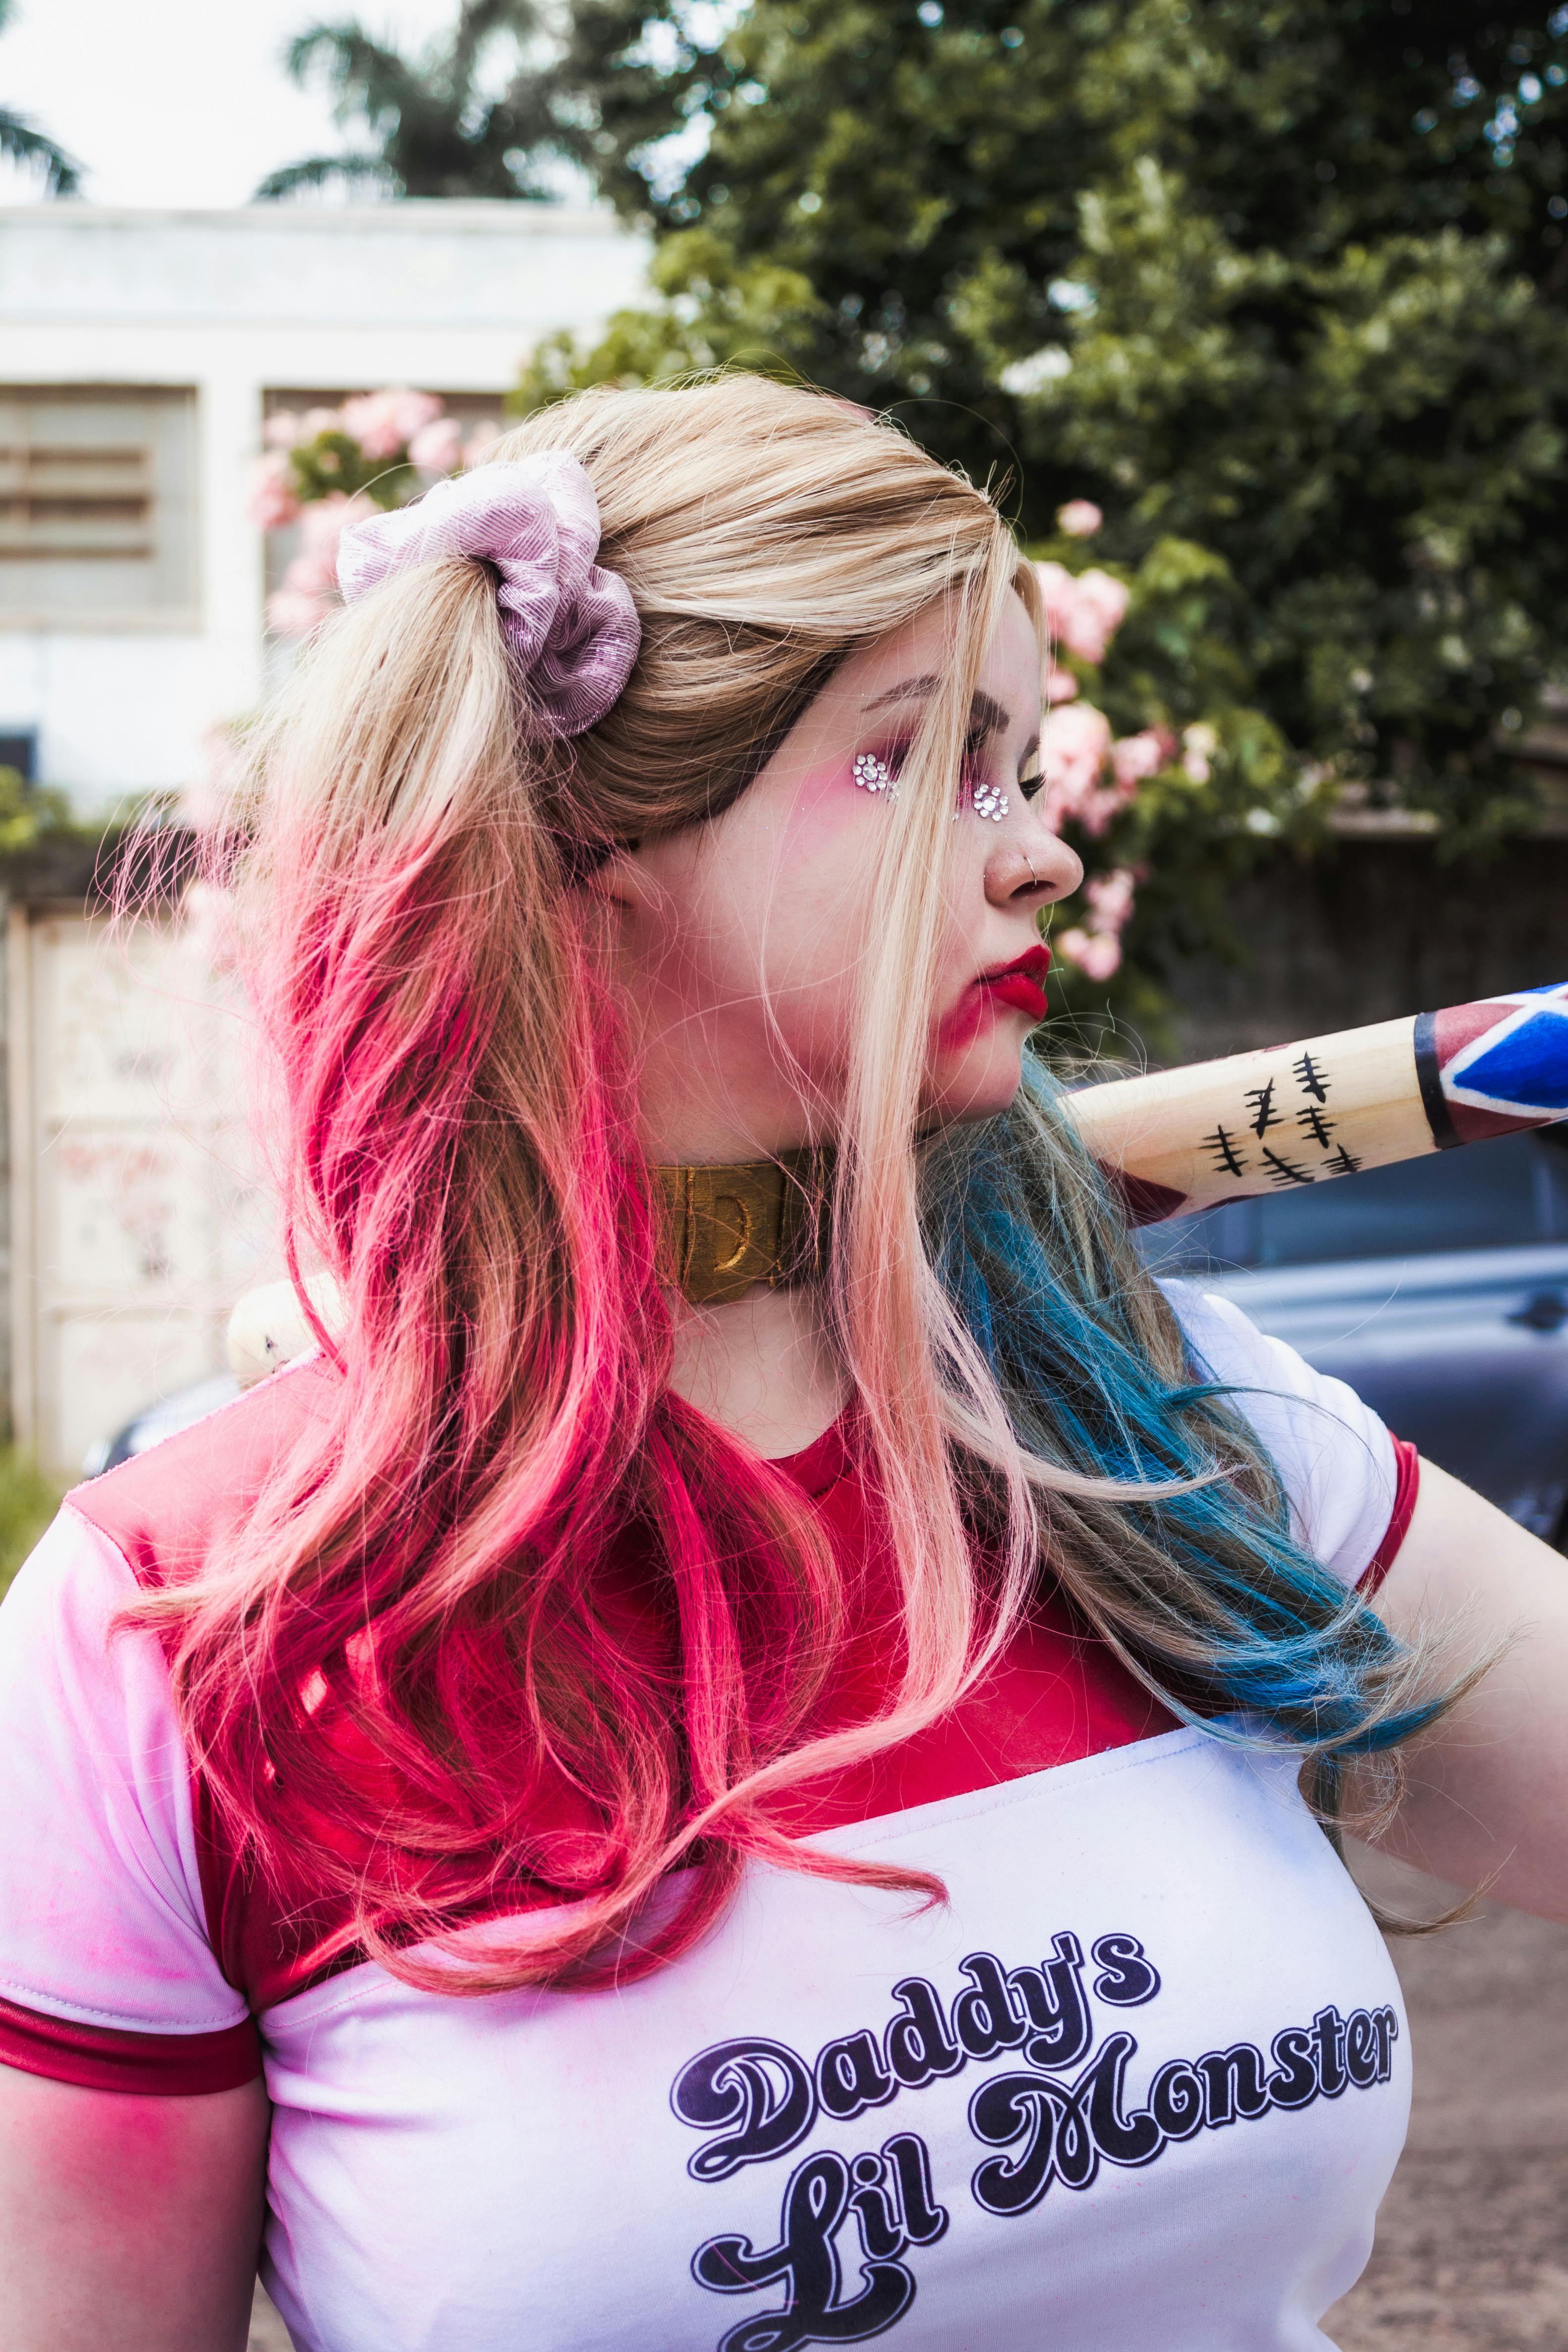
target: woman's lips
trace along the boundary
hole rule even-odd
[[[974,985],[995,1002],[1012,1006],[1037,1021],[1044,1018],[1048,1008],[1044,984],[1050,964],[1050,950],[1042,944],[1026,951],[1012,963],[980,975]]]
[[[1043,984],[1050,965],[1050,952],[1042,943],[1007,965],[979,975],[964,991],[952,1009],[939,1024],[935,1039],[940,1051],[960,1051],[968,1045],[988,1020],[1004,1006],[1021,1011],[1035,1024],[1045,1018],[1048,1007]]]

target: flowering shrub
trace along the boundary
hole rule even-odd
[[[253,472],[250,499],[251,519],[267,534],[299,527],[299,545],[267,607],[268,625],[277,635],[300,639],[309,635],[339,604],[336,572],[337,545],[346,525],[367,514],[403,504],[437,479],[480,461],[503,430],[499,420],[485,419],[465,429],[436,394],[404,387],[379,390],[347,398],[339,408],[276,413],[264,426],[265,449]]]
[[[1047,709],[1041,739],[1042,814],[1054,831],[1074,826],[1097,843],[1137,798],[1142,784],[1173,759],[1177,740],[1167,730],[1151,727],[1117,740],[1106,714],[1082,698],[1079,676],[1058,658],[1064,653],[1089,669],[1101,667],[1128,612],[1131,593],[1127,584],[1098,566],[1073,572],[1061,562],[1047,559],[1035,563],[1051,637],[1045,690]],[[1120,969],[1122,932],[1135,907],[1137,869],[1124,866],[1088,877],[1079,899],[1079,917],[1054,934],[1055,951],[1091,982],[1105,982]],[[1058,513],[1058,530],[1068,539],[1089,540],[1100,529],[1102,513],[1091,501],[1070,499]]]
[[[1056,941],[1058,952],[1068,957],[1089,979],[1099,982],[1108,981],[1119,969],[1121,959],[1121,933],[1133,909],[1138,876],[1132,868],[1118,867],[1087,879],[1082,894],[1087,908],[1083,922],[1061,933]]]
[[[1058,534],[1034,562],[1051,635],[1042,745],[1042,814],[1083,855],[1087,877],[1079,892],[1053,913],[1051,936],[1068,1012],[1128,1014],[1157,1031],[1163,1017],[1160,968],[1173,953],[1202,947],[1226,952],[1226,889],[1266,839],[1309,833],[1318,815],[1313,785],[1261,713],[1236,703],[1234,677],[1215,621],[1233,588],[1223,565],[1204,549],[1177,540],[1159,541],[1136,572],[1113,572],[1089,560],[1103,517],[1090,500],[1072,499],[1057,513]],[[1126,934],[1137,925],[1137,952],[1129,958]]]

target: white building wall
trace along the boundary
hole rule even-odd
[[[205,731],[258,705],[266,676],[264,542],[246,509],[267,394],[331,394],[398,384],[500,401],[538,339],[564,327],[586,332],[640,294],[645,251],[604,216],[522,205],[406,203],[358,208],[142,215],[69,205],[0,211],[0,389],[182,387],[195,394],[196,596],[193,625],[174,628],[146,611],[88,626],[67,612],[47,627],[0,614],[0,730],[37,730],[42,780],[66,788],[82,816],[105,814],[130,793],[186,786],[203,776]],[[4,1101],[8,1161],[0,1270],[11,1313],[0,1325],[0,1374],[16,1438],[63,1475],[139,1409],[221,1370],[224,1321],[239,1293],[279,1272],[269,1204],[244,1140],[249,1039],[205,963],[200,929],[153,922],[121,939],[79,903],[13,905],[0,979],[9,1069]]]
[[[37,727],[43,780],[65,787],[82,815],[104,814],[128,793],[183,787],[201,775],[205,730],[257,706],[263,689],[263,549],[245,508],[266,391],[323,392],[407,383],[443,392],[504,395],[536,341],[563,327],[586,332],[640,294],[646,249],[605,215],[525,204],[409,202],[343,208],[259,207],[201,214],[134,213],[73,205],[0,210],[0,385],[181,386],[195,390],[198,430],[199,626],[173,632],[136,620],[93,630],[0,626],[0,729]]]

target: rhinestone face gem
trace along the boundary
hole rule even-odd
[[[852,777],[856,785],[873,793],[887,793],[891,800],[898,797],[897,782],[887,763],[876,755],[863,752],[856,757],[852,764]]]
[[[1002,822],[1008,814],[1010,804],[1008,797],[996,786],[987,782],[977,785],[973,792],[971,803],[976,815],[998,823]]]

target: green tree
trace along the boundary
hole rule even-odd
[[[271,173],[256,191],[259,199],[276,199],[333,184],[410,197],[529,198],[544,194],[538,170],[561,153],[560,131],[547,102],[545,81],[530,61],[542,36],[534,0],[462,0],[451,36],[410,58],[353,20],[315,24],[293,38],[285,54],[286,70],[300,87],[321,74],[331,91],[336,121],[359,126],[369,142],[353,152],[306,158]]]
[[[11,162],[41,172],[47,193],[52,196],[69,196],[79,191],[81,167],[26,116],[0,105],[0,155]],[[11,0],[0,0],[0,32],[4,31],[11,12]]]
[[[558,344],[536,356],[523,392],[534,403],[584,380],[644,380],[729,360],[786,367],[898,416],[926,444],[983,478],[1016,458],[1022,525],[1037,539],[1063,498],[1089,496],[1108,517],[1095,555],[1131,582],[1174,564],[1188,585],[1135,607],[1103,681],[1110,709],[1135,661],[1174,728],[1223,702],[1219,765],[1244,756],[1243,738],[1289,760],[1302,804],[1350,785],[1436,811],[1456,843],[1522,818],[1527,809],[1508,752],[1555,661],[1568,595],[1568,10],[1421,0],[756,0],[725,30],[685,0],[577,0],[558,86],[576,93],[574,149],[623,212],[655,226],[657,308],[618,319],[592,352]],[[1206,682],[1171,656],[1184,628]]]

